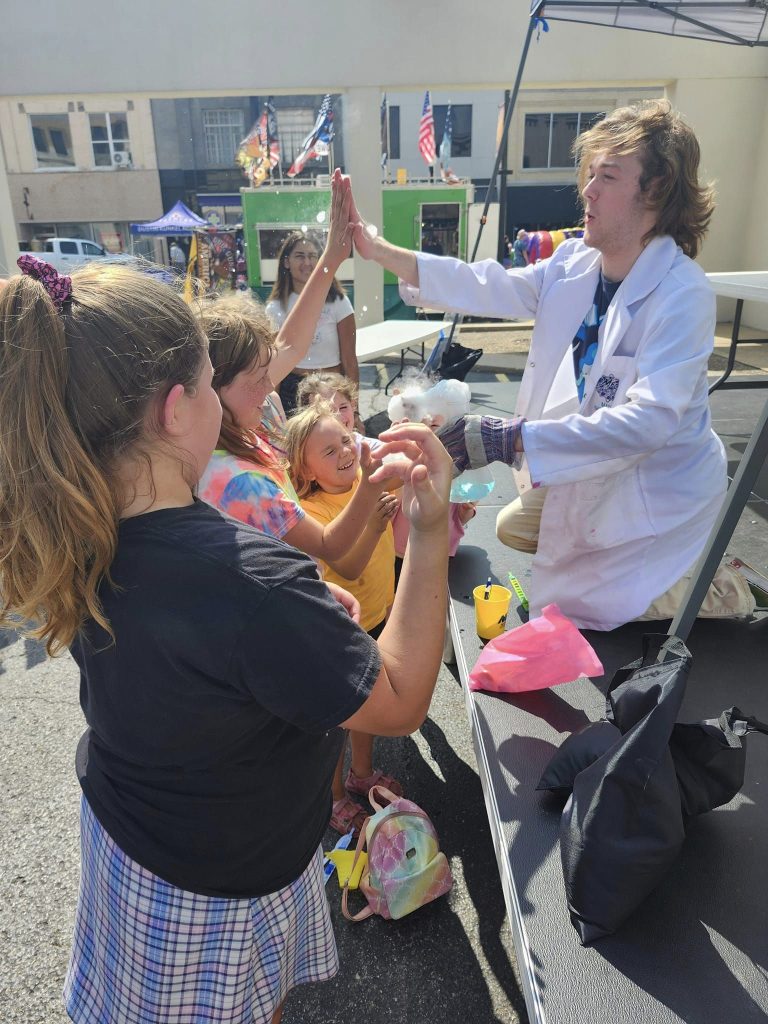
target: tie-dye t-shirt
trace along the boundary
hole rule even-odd
[[[278,464],[266,468],[234,456],[218,448],[214,453],[199,483],[199,497],[211,505],[239,520],[256,528],[269,535],[280,539],[303,519],[304,514],[286,471]],[[255,446],[268,453],[265,443],[255,437]]]

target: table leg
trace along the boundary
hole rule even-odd
[[[405,356],[407,352],[414,352],[415,350],[409,347],[400,350],[400,366],[398,370],[388,381],[384,389],[384,393],[387,394],[390,386],[403,375],[405,367]],[[425,343],[421,342],[421,358],[422,366],[424,365],[425,355]]]
[[[727,380],[731,373],[735,362],[736,351],[739,340],[740,325],[743,306],[743,299],[737,299],[736,307],[733,324],[731,342],[728,354],[726,368],[724,372],[709,388],[709,394],[711,394]]]
[[[768,401],[766,403],[728,491],[724,502],[676,615],[671,624],[668,633],[686,641],[716,570],[751,493],[757,477],[768,456]]]

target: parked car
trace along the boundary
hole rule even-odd
[[[47,240],[44,251],[34,253],[35,256],[50,263],[60,272],[65,272],[93,259],[102,259],[107,258],[111,255],[103,248],[91,240],[72,238],[54,237]]]
[[[168,268],[153,263],[141,257],[128,253],[111,253],[91,240],[83,239],[54,237],[47,241],[43,252],[36,252],[32,254],[50,263],[61,273],[71,271],[88,262],[96,260],[127,266],[152,275],[167,283],[171,283],[176,279]]]

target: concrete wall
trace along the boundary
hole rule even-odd
[[[437,7],[405,0],[337,0],[331,5],[316,4],[315,0],[297,0],[284,12],[263,0],[227,0],[214,10],[207,0],[188,0],[182,5],[146,0],[111,6],[107,19],[103,2],[82,0],[46,5],[46,17],[30,18],[28,0],[4,0],[4,53],[0,62],[0,94],[122,91],[135,92],[138,84],[145,93],[221,94],[222,90],[239,93],[346,91],[351,88],[373,86],[408,89],[490,86],[498,89],[513,80],[528,19],[528,3],[516,2],[468,6],[464,0],[445,0]],[[766,53],[685,39],[668,40],[654,35],[554,22],[531,48],[527,82],[620,82],[627,78],[671,79],[689,70],[706,68],[709,77],[765,75]]]
[[[417,118],[425,86],[433,90],[433,102],[455,100],[474,89],[487,90],[494,98],[487,108],[491,122],[502,89],[513,81],[528,20],[528,3],[516,2],[468,7],[465,0],[443,0],[439,8],[406,0],[337,0],[331,7],[308,0],[295,0],[289,15],[279,14],[264,0],[228,0],[217,9],[214,33],[208,0],[187,0],[183,7],[146,0],[112,6],[105,21],[103,4],[88,0],[46,6],[46,18],[30,18],[28,0],[5,0],[0,60],[0,94],[11,98],[49,94],[79,98],[106,93],[150,97],[340,93],[362,130],[348,147],[347,164],[365,190],[370,218],[376,220],[375,188],[366,181],[378,164],[378,122],[381,91],[405,94],[401,116],[401,144],[409,146],[404,159],[421,169],[405,130],[406,119]],[[720,205],[701,261],[707,269],[734,270],[767,263],[762,241],[768,234],[768,210],[763,193],[767,167],[768,51],[551,21],[550,30],[532,43],[520,102],[547,102],[546,92],[557,91],[567,110],[578,97],[647,90],[667,93],[700,133],[705,171],[718,182]],[[491,129],[490,124],[472,133],[482,147]],[[358,145],[363,135],[374,153]],[[5,149],[9,166],[15,157]]]

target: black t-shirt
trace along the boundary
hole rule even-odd
[[[271,893],[293,881],[308,865],[327,827],[331,806],[330,784],[344,736],[339,727],[368,697],[381,667],[376,643],[350,619],[318,577],[314,562],[286,544],[231,519],[200,501],[188,507],[155,511],[120,523],[117,553],[110,571],[114,587],[104,582],[98,591],[117,643],[91,620],[71,648],[81,671],[81,704],[89,727],[78,749],[78,772],[84,793],[101,824],[130,858],[182,889],[213,896],[250,897]]]

